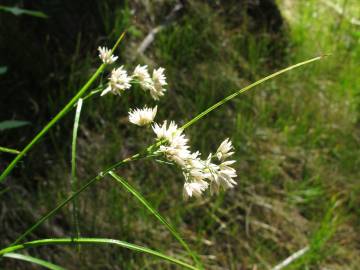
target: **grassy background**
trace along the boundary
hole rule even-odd
[[[19,148],[54,114],[85,81],[98,63],[95,50],[98,45],[111,44],[126,27],[130,30],[120,49],[120,59],[129,70],[138,63],[165,67],[169,85],[168,94],[160,101],[157,119],[173,119],[182,124],[228,94],[280,68],[320,54],[332,54],[325,60],[292,72],[259,87],[215,111],[187,131],[193,148],[206,154],[216,150],[218,143],[229,136],[236,147],[237,170],[239,175],[237,188],[216,197],[206,197],[202,200],[184,202],[181,195],[183,181],[181,173],[172,167],[148,161],[130,164],[119,171],[149,199],[164,216],[171,220],[191,246],[198,252],[208,269],[269,269],[298,250],[310,245],[310,251],[287,269],[358,269],[360,255],[359,242],[360,164],[359,93],[360,27],[350,22],[360,13],[358,1],[295,1],[283,0],[277,2],[287,23],[276,34],[265,27],[255,28],[246,16],[237,21],[232,9],[223,4],[220,9],[201,1],[192,1],[181,18],[160,32],[144,56],[137,55],[135,50],[151,28],[159,24],[173,6],[174,1],[164,1],[157,6],[145,1],[126,2],[90,1],[94,12],[79,19],[79,29],[71,29],[70,40],[63,40],[60,26],[56,35],[36,42],[26,34],[9,31],[7,37],[15,44],[27,42],[39,55],[20,53],[22,46],[14,45],[1,65],[8,65],[10,74],[16,74],[16,81],[7,73],[2,79],[2,101],[10,102],[1,111],[2,119],[16,118],[31,121],[32,125],[21,129],[2,132],[1,145]],[[16,171],[1,188],[1,244],[6,245],[37,219],[70,193],[70,146],[73,115],[69,114],[24,160]],[[152,132],[129,125],[125,116],[129,108],[154,103],[137,89],[120,98],[109,95],[86,103],[81,116],[78,146],[78,175],[81,182],[99,172],[102,168],[136,152],[154,140]],[[155,248],[174,255],[185,255],[171,235],[128,194],[110,179],[106,179],[83,194],[79,201],[80,230],[83,236],[111,237]],[[77,250],[69,247],[37,248],[28,252],[71,269],[174,269],[157,259],[110,247],[86,247]],[[31,238],[73,235],[72,209],[67,207],[34,233]],[[5,17],[3,28],[24,29],[24,19]],[[56,23],[56,16],[46,21],[32,21],[32,30],[44,24],[51,30]],[[3,259],[0,263],[6,269],[24,269],[24,264]],[[11,159],[1,153],[1,169]],[[340,15],[329,3],[336,3],[345,13]],[[45,13],[51,13],[51,9],[44,4]],[[76,10],[82,7],[68,5]],[[10,63],[23,63],[15,67]],[[11,62],[11,57],[20,59]]]

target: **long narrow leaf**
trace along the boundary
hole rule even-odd
[[[326,56],[327,55],[322,55],[299,63],[288,67],[286,68],[271,74],[245,87],[237,91],[221,100],[205,110],[196,116],[181,127],[181,129],[186,129],[209,113],[214,110],[218,107],[222,105],[231,100],[237,96],[243,93],[248,91],[256,86],[261,84],[268,80],[272,79],[282,74],[292,70],[294,69],[308,64],[319,60]]]
[[[16,253],[8,253],[4,255],[4,257],[20,260],[33,263],[44,267],[53,270],[65,270],[65,268],[63,268],[47,261],[43,260],[27,255],[20,254]]]
[[[0,250],[0,256],[4,256],[6,254],[11,253],[15,251],[38,246],[57,245],[82,244],[90,244],[107,245],[107,244],[120,246],[137,252],[149,254],[160,258],[188,269],[197,270],[197,268],[173,257],[166,255],[162,253],[148,248],[133,244],[118,240],[102,238],[58,238],[54,239],[45,239],[37,240],[13,246]]]
[[[76,153],[77,139],[78,129],[83,100],[80,98],[77,103],[77,105],[74,122],[72,141],[71,162],[71,190],[73,194],[76,190],[78,185],[77,181],[76,170]],[[76,237],[80,237],[80,230],[79,228],[78,217],[77,200],[75,199],[72,201],[73,205],[73,219],[75,227],[75,233]]]
[[[115,172],[111,171],[109,173],[113,178],[130,192],[141,204],[161,222],[180,243],[186,250],[193,259],[194,261],[197,265],[201,265],[201,264],[195,253],[192,251],[188,245],[182,238],[175,228],[153,207],[151,205],[141,194],[122,177],[118,175]]]
[[[27,9],[22,9],[15,6],[11,7],[5,6],[0,6],[0,11],[10,12],[11,13],[16,16],[23,15],[27,15],[40,18],[44,18],[45,19],[49,17],[44,13],[40,11],[29,10]]]

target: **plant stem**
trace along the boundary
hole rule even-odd
[[[73,106],[83,95],[97,78],[101,74],[105,68],[107,64],[102,64],[85,84],[69,102],[65,106],[54,118],[49,121],[46,125],[25,147],[12,161],[2,173],[0,176],[0,183],[4,181],[5,179],[14,168],[15,166],[30,149],[50,130],[61,118],[67,114],[69,110],[71,110]],[[112,49],[113,53],[125,35],[125,31],[119,38]]]
[[[4,147],[0,147],[0,152],[4,152],[14,154],[18,154],[21,152],[19,151],[18,150]]]

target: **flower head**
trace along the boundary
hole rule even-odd
[[[233,179],[237,177],[237,174],[235,169],[229,166],[230,165],[234,163],[236,161],[230,160],[232,161],[226,161],[220,164],[218,170],[214,179],[211,183],[210,188],[211,193],[218,193],[221,186],[224,190],[231,188],[234,188],[237,184],[237,182]]]
[[[99,58],[101,59],[103,63],[107,64],[111,64],[117,60],[118,58],[118,57],[113,55],[109,49],[105,47],[98,47],[99,54]]]
[[[112,70],[111,75],[109,79],[109,83],[107,88],[101,93],[101,97],[102,96],[110,92],[114,94],[119,94],[120,96],[121,92],[122,92],[131,87],[130,80],[131,82],[131,77],[128,76],[126,71],[122,66],[120,67]]]
[[[166,157],[170,160],[175,162],[180,166],[184,166],[191,153],[187,144],[188,140],[182,132],[172,120],[168,126],[167,121],[164,121],[163,125],[154,124],[153,127],[154,132],[159,140],[166,139],[167,141],[166,145],[161,145],[159,149],[160,152],[164,153]]]
[[[148,124],[152,123],[156,115],[157,111],[157,106],[156,106],[153,108],[149,108],[145,106],[143,109],[139,109],[131,110],[129,112],[129,121],[134,124],[140,126],[148,125]]]
[[[202,193],[208,188],[208,183],[204,181],[200,180],[202,181],[190,182],[186,182],[184,185],[183,195],[185,199],[189,199],[188,198],[193,196],[196,197],[201,197]]]
[[[149,88],[151,96],[152,96],[154,100],[158,100],[160,97],[164,95],[164,93],[166,90],[163,86],[167,85],[166,78],[164,71],[166,69],[159,67],[161,68],[156,69],[153,71],[152,78],[153,84],[151,88]]]
[[[217,158],[221,161],[225,160],[225,159],[234,154],[234,152],[229,152],[232,150],[233,150],[232,142],[227,138],[221,143],[217,150],[216,154]]]
[[[133,73],[132,77],[138,80],[143,90],[150,90],[153,86],[153,82],[148,71],[148,69],[147,65],[142,66],[138,65],[137,65]]]
[[[168,125],[166,120],[165,120],[162,125],[155,123],[152,128],[158,139],[166,139],[171,143],[172,140],[178,135],[182,133],[182,131],[178,129],[178,127],[174,121],[171,121],[169,125]]]

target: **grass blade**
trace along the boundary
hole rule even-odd
[[[16,16],[23,15],[27,15],[40,18],[47,19],[48,17],[46,14],[40,11],[29,10],[27,9],[22,9],[15,6],[13,7],[4,6],[0,6],[0,10],[2,11],[9,12]]]
[[[271,74],[245,87],[237,91],[218,102],[199,114],[182,126],[181,129],[185,129],[189,127],[209,113],[237,96],[243,93],[248,91],[256,86],[257,86],[263,83],[268,80],[272,79],[282,74],[297,68],[311,63],[319,60],[326,56],[327,55],[322,55],[324,56],[319,56],[293,65]]]
[[[65,270],[65,268],[63,268],[54,264],[37,258],[27,255],[20,254],[16,253],[8,253],[4,255],[4,257],[20,260],[36,264],[52,270]]]
[[[132,250],[137,252],[149,254],[160,258],[188,269],[197,270],[197,268],[184,262],[172,257],[166,255],[162,253],[148,248],[133,244],[118,240],[102,238],[58,238],[54,239],[45,239],[37,240],[13,246],[0,250],[0,256],[4,256],[6,254],[11,253],[15,251],[38,246],[57,245],[85,244],[111,245],[115,245]]]
[[[82,97],[92,84],[104,70],[107,64],[102,64],[91,77],[77,93],[65,106],[53,119],[48,122],[45,126],[25,147],[13,160],[2,173],[0,176],[0,183],[4,181],[7,176],[14,168],[18,161],[20,161],[23,156],[45,135],[62,117],[68,113],[76,102]],[[112,47],[112,52],[114,52],[118,45],[119,45],[125,34],[125,31],[119,38],[113,48]]]
[[[71,189],[72,193],[75,193],[78,185],[77,181],[76,170],[76,151],[77,139],[78,129],[83,100],[80,98],[77,103],[77,106],[75,115],[73,131],[72,140],[71,162]],[[78,216],[77,201],[75,198],[73,201],[72,199],[73,209],[73,220],[75,227],[75,236],[78,237],[80,236],[80,228],[79,230]]]
[[[201,264],[198,258],[195,253],[191,250],[187,244],[182,238],[175,228],[153,207],[151,205],[141,194],[122,177],[118,175],[115,172],[111,171],[109,173],[113,178],[130,192],[139,202],[163,224],[180,243],[185,249],[188,253],[193,259],[196,264],[197,265],[201,267]]]
[[[0,146],[0,152],[4,152],[14,154],[18,154],[21,152],[19,151],[18,150],[9,148],[3,147]]]

